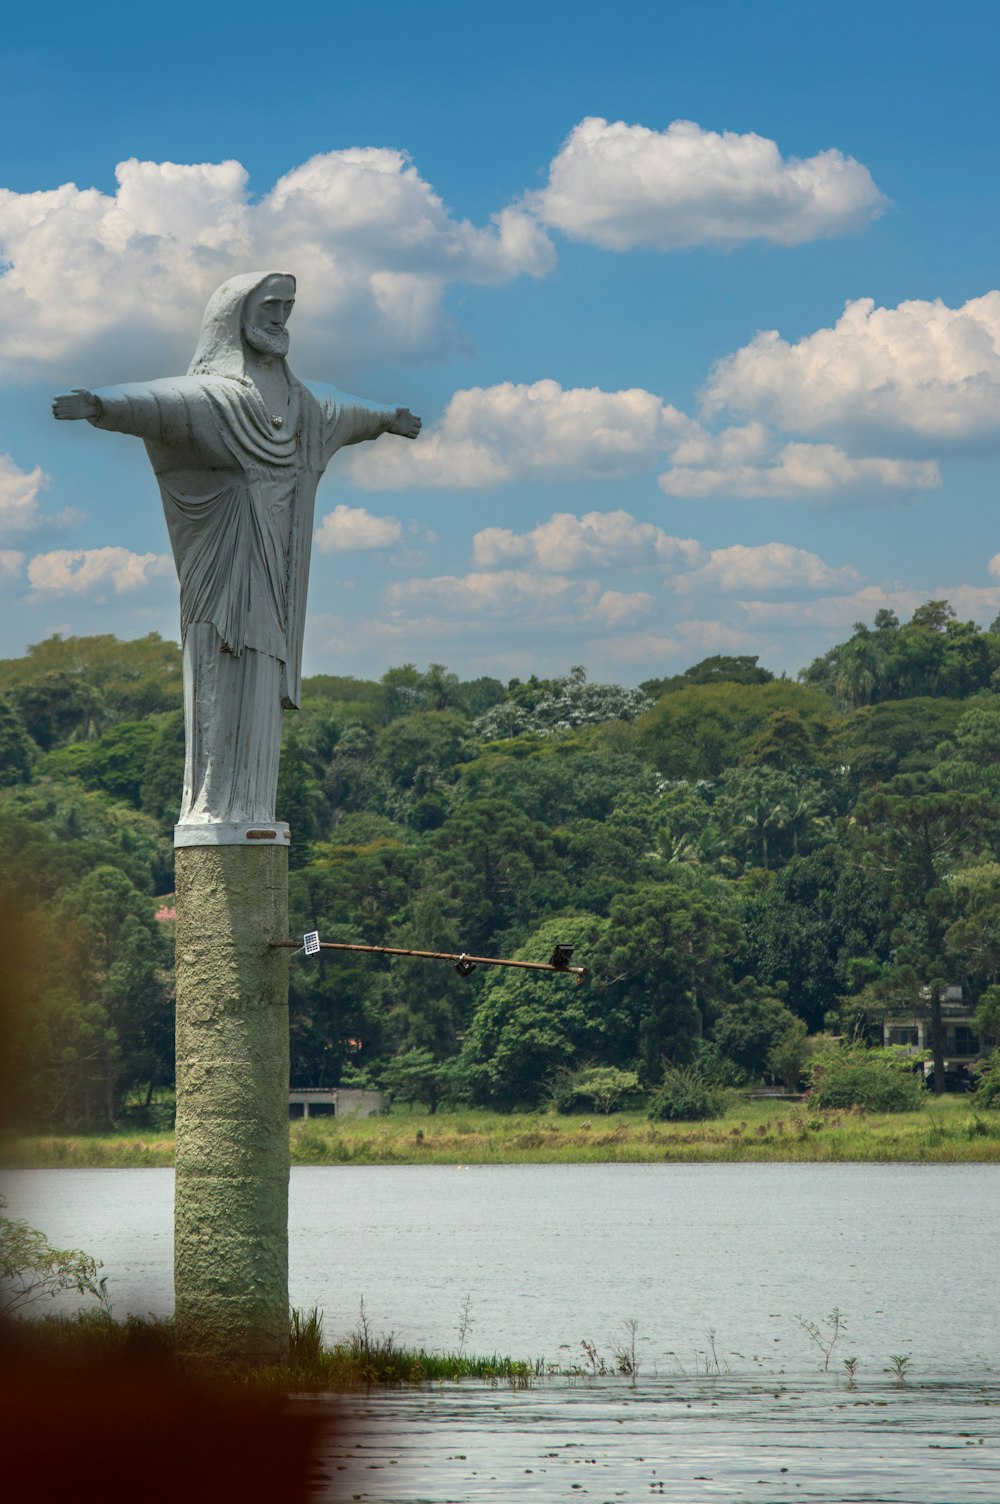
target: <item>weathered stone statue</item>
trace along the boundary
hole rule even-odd
[[[228,279],[209,299],[194,357],[187,376],[55,397],[52,410],[57,419],[87,419],[94,427],[142,437],[158,480],[180,584],[186,743],[186,770],[177,841],[242,841],[241,827],[274,821],[282,708],[299,706],[302,647],[316,488],[333,454],[341,447],[389,432],[415,439],[422,423],[406,409],[376,406],[325,387],[300,383],[287,368],[287,322],[294,304],[295,279],[286,273],[250,273]]]
[[[339,447],[390,432],[415,439],[421,424],[407,409],[375,407],[326,388],[309,388],[292,377],[285,360],[296,281],[285,273],[253,273],[228,280],[209,300],[191,370],[183,377],[56,397],[53,415],[142,438],[158,480],[180,582],[187,765],[176,852],[177,1109],[174,1264],[177,1350],[192,1361],[227,1364],[286,1361],[288,1346],[288,979],[287,828],[274,822],[282,707],[299,703],[302,644],[316,488],[328,462]]]

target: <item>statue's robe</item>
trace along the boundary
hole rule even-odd
[[[98,391],[102,412],[90,421],[97,427],[142,438],[159,484],[179,582],[184,675],[186,766],[180,823],[274,821],[282,707],[298,707],[301,695],[301,661],[316,489],[328,462],[341,446],[381,436],[394,421],[397,409],[368,404],[327,387],[303,385],[288,373],[291,405],[281,427],[276,427],[255,385],[246,376],[199,374]]]

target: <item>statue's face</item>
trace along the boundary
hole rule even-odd
[[[260,354],[283,357],[287,354],[289,340],[285,325],[295,303],[295,285],[291,278],[278,275],[268,278],[249,295],[244,305],[243,316],[243,334],[248,344]]]

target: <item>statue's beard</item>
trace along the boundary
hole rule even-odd
[[[253,350],[262,355],[283,358],[287,355],[289,347],[289,336],[287,330],[274,331],[263,329],[257,326],[251,326],[245,329],[245,338]]]

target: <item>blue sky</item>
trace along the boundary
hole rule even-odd
[[[177,593],[155,484],[140,443],[49,418],[51,394],[186,370],[206,295],[230,273],[280,264],[300,277],[289,362],[298,375],[422,413],[426,430],[416,445],[390,437],[337,456],[320,488],[305,671],[377,675],[393,663],[441,661],[465,676],[561,672],[581,662],[593,677],[629,683],[679,670],[713,652],[756,653],[768,667],[793,673],[884,605],[906,617],[921,600],[943,596],[985,626],[1000,612],[1000,527],[996,521],[1000,319],[997,267],[997,9],[988,4],[853,3],[575,4],[300,6],[286,17],[258,4],[134,8],[111,1],[98,11],[57,4],[6,21],[0,138],[9,143],[0,177],[0,655],[14,655],[53,632],[176,635]]]

